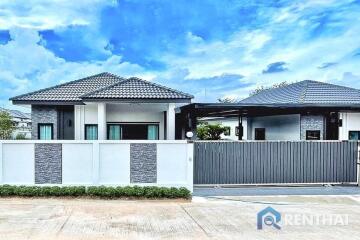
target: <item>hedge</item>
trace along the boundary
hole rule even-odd
[[[91,186],[87,187],[83,186],[24,186],[0,185],[0,197],[14,196],[29,197],[64,197],[69,196],[73,197],[86,196],[110,199],[117,198],[182,198],[187,199],[191,197],[191,194],[189,190],[185,188],[173,188],[149,186],[131,186],[119,187],[97,186]]]

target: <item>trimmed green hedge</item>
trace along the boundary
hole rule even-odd
[[[24,186],[0,185],[0,197],[10,196],[33,197],[45,197],[70,196],[72,197],[87,196],[110,199],[115,198],[183,198],[187,199],[191,197],[191,194],[189,190],[185,188],[173,188],[149,186],[143,186],[145,187],[137,186],[114,187],[98,186],[92,186],[88,187],[82,186]]]

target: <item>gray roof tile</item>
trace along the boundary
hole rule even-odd
[[[85,95],[89,100],[89,96],[94,99],[99,98],[105,99],[106,98],[112,99],[119,98],[159,98],[163,99],[167,98],[188,99],[193,98],[193,96],[171,89],[152,83],[136,78],[127,79],[105,72],[77,80],[29,93],[9,99],[18,102],[82,102]]]
[[[137,78],[132,77],[126,80],[95,91],[91,93],[86,94],[81,97],[84,99],[188,99],[193,98],[193,96],[176,90],[172,89],[150,82]]]
[[[18,110],[14,110],[2,108],[0,106],[0,112],[4,111],[9,113],[12,116],[10,117],[16,118],[27,119],[31,119],[31,114],[22,112]]]
[[[360,90],[342,86],[326,83],[309,80],[305,80],[300,82],[294,83],[286,86],[273,89],[265,90],[253,96],[244,99],[239,103],[254,104],[335,104],[360,104]]]

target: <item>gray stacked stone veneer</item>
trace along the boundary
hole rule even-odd
[[[32,125],[32,139],[38,139],[38,124],[41,123],[52,123],[53,125],[53,138],[57,140],[57,122],[58,114],[57,110],[55,106],[42,106],[32,105],[31,111]]]
[[[157,179],[157,148],[156,144],[151,144],[153,143],[148,144],[140,143],[142,144],[137,144],[133,143],[135,144],[130,144],[130,179],[131,183],[156,183]]]
[[[62,144],[49,144],[35,144],[35,184],[62,184]]]
[[[306,131],[309,130],[320,130],[320,138],[323,139],[324,139],[324,129],[325,123],[324,116],[320,115],[302,115],[301,118],[301,122],[300,126],[301,132],[301,140],[306,140]]]

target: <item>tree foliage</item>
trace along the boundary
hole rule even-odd
[[[219,103],[235,103],[239,101],[235,98],[227,97],[223,97],[225,98],[221,98],[217,99]]]
[[[15,127],[13,125],[12,119],[9,113],[5,111],[0,111],[0,139],[10,139],[13,131]]]
[[[273,89],[283,87],[288,85],[290,84],[285,81],[284,82],[278,83],[276,83],[270,86],[262,86],[264,85],[259,86],[255,89],[250,92],[249,96],[253,96],[265,90]]]
[[[26,139],[26,135],[21,133],[18,133],[15,138],[17,140],[25,140]]]
[[[201,140],[219,140],[221,139],[220,135],[224,133],[227,130],[226,127],[225,127],[220,124],[213,124],[201,123],[197,128],[197,137]]]

